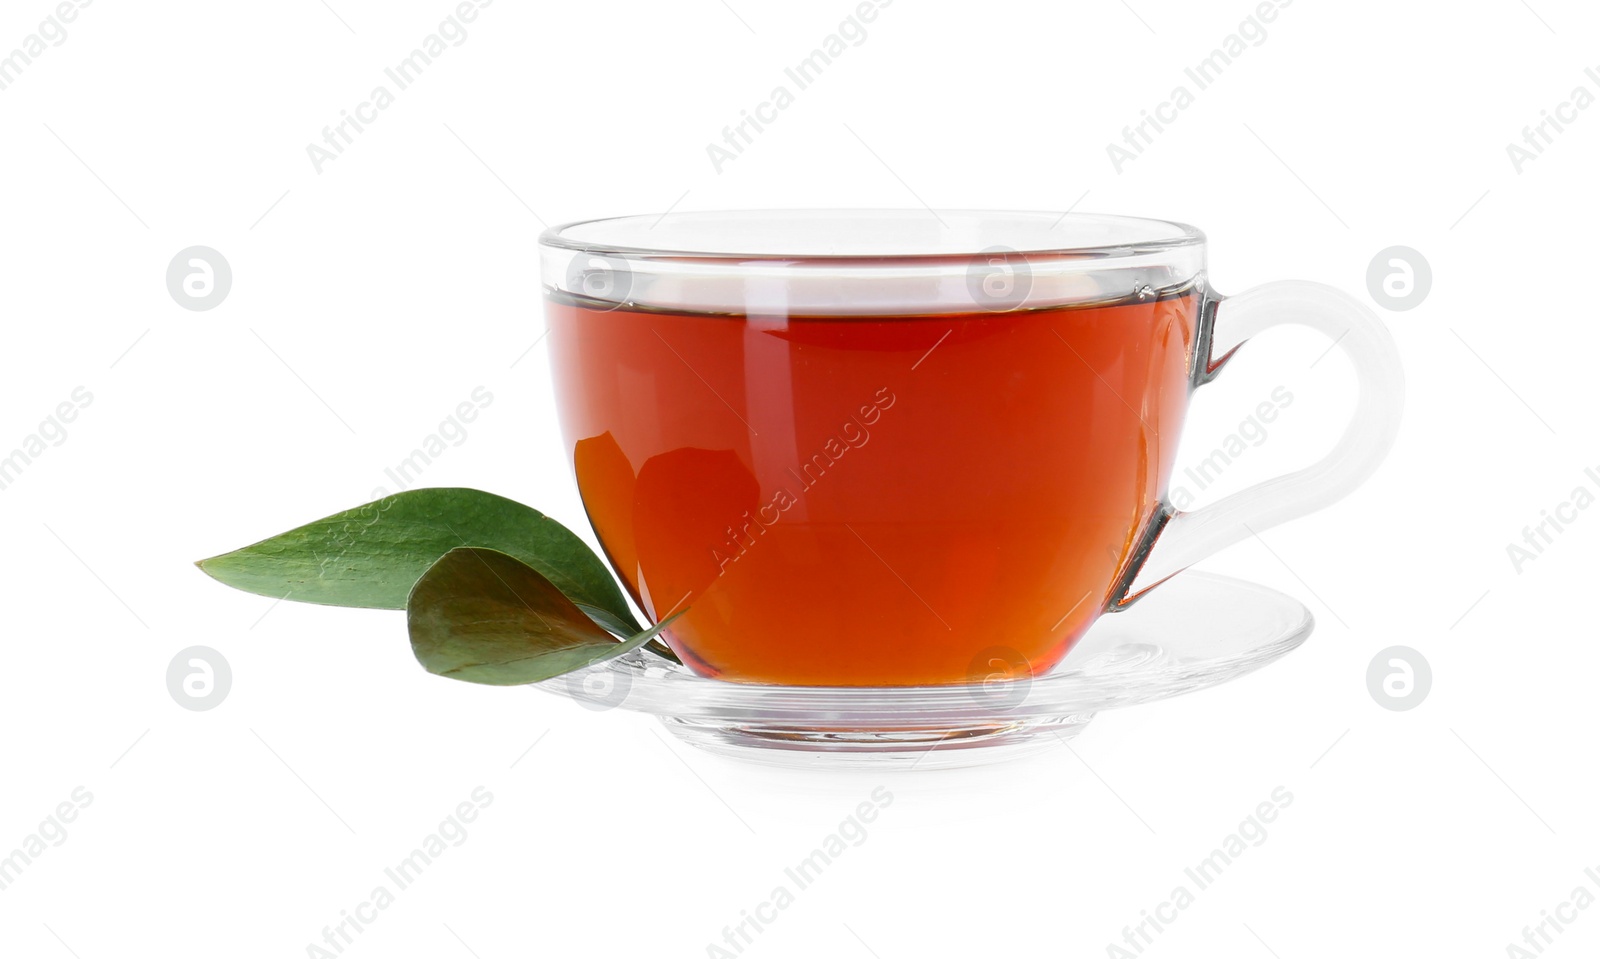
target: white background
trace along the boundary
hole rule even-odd
[[[1596,628],[1591,614],[1600,508],[1588,509],[1519,573],[1506,551],[1600,466],[1593,416],[1595,160],[1600,109],[1589,108],[1519,173],[1505,151],[1600,65],[1600,12],[1575,0],[1295,3],[1120,174],[1105,152],[1253,10],[1251,2],[896,3],[721,175],[705,152],[852,11],[854,5],[700,1],[494,5],[320,175],[305,152],[453,9],[448,2],[100,3],[0,92],[0,288],[6,343],[0,389],[0,452],[21,441],[80,385],[94,400],[0,496],[6,624],[0,690],[0,854],[21,841],[80,785],[94,800],[0,895],[0,952],[21,956],[301,956],[480,784],[495,797],[468,833],[348,947],[345,956],[702,955],[879,785],[895,799],[854,846],[744,951],[746,956],[1102,955],[1279,785],[1295,797],[1268,832],[1143,951],[1149,956],[1499,956],[1600,866],[1593,777]],[[1074,744],[1010,766],[911,775],[777,772],[701,755],[624,709],[598,714],[536,691],[451,684],[416,667],[398,614],[283,604],[219,587],[189,563],[360,502],[478,385],[495,399],[422,481],[493,489],[586,530],[554,420],[539,312],[534,239],[545,224],[609,214],[756,206],[921,206],[1077,209],[1176,218],[1205,228],[1220,291],[1292,276],[1335,284],[1371,302],[1364,275],[1375,252],[1405,243],[1432,262],[1434,290],[1416,310],[1383,313],[1405,357],[1409,404],[1399,445],[1375,479],[1346,501],[1204,563],[1296,595],[1318,616],[1313,639],[1283,661],[1224,688],[1099,717]],[[1311,334],[1269,333],[1196,399],[1182,463],[1205,456],[1278,384],[1296,400],[1208,497],[1308,462],[1329,446],[1349,407],[1349,368]],[[173,254],[196,243],[220,249],[235,273],[230,297],[208,313],[178,308],[163,280]],[[1367,662],[1394,643],[1416,647],[1433,665],[1433,692],[1410,712],[1381,709],[1366,689]],[[232,662],[232,694],[208,713],[182,710],[167,692],[168,660],[199,643]],[[45,0],[10,0],[0,12],[0,54],[27,37],[54,8]],[[1588,956],[1600,945],[1600,908],[1589,908],[1545,952]]]

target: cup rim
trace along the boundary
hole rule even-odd
[[[1143,256],[1205,244],[1207,238],[1199,228],[1179,221],[1109,214],[1015,210],[884,208],[777,208],[765,209],[690,211],[594,218],[566,222],[542,231],[537,242],[543,248],[635,259],[668,258],[677,260],[817,262],[870,261],[876,264],[931,263],[965,260],[1001,249],[1030,259],[1050,257],[1108,259]],[[880,240],[883,249],[867,249],[871,241],[862,235],[869,220],[884,228],[895,220],[922,228],[916,241],[928,248],[908,250]],[[828,227],[828,249],[791,239],[759,241],[748,234],[751,223],[762,223],[771,228]],[[735,240],[708,242],[671,241],[670,237],[716,232],[719,222],[729,230],[746,227],[744,248]],[[937,219],[944,242],[930,246],[927,218]],[[1018,236],[1019,246],[996,239],[1005,232]],[[641,238],[654,235],[664,238],[656,243],[640,242]],[[1095,243],[1072,237],[1104,236]],[[952,221],[967,228],[964,232],[951,227]],[[901,242],[908,247],[915,244],[909,236]],[[1030,241],[1020,239],[1025,232],[1034,238]]]

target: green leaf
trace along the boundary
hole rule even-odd
[[[328,605],[392,609],[406,608],[407,596],[424,572],[449,551],[464,546],[493,548],[530,565],[596,622],[620,636],[631,636],[641,630],[605,563],[570,530],[536,510],[500,496],[466,488],[431,488],[407,491],[324,518],[235,551],[200,561],[198,567],[226,585],[273,598]]]
[[[430,672],[458,680],[493,685],[517,685],[543,681],[620,655],[649,641],[674,618],[620,642],[598,626],[541,573],[506,553],[484,548],[456,548],[446,553],[418,579],[407,601],[407,623],[414,655]]]

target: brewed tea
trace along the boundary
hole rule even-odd
[[[582,497],[602,544],[633,597],[654,621],[687,607],[665,635],[675,651],[698,672],[730,680],[788,684],[897,685],[980,681],[1007,665],[1041,673],[1058,662],[1107,604],[1164,492],[1189,394],[1200,298],[1191,288],[1089,306],[909,316],[748,316],[619,308],[552,293],[549,340],[562,420]]]

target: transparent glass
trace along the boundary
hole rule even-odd
[[[928,770],[988,763],[1055,748],[1081,731],[1098,712],[1160,700],[1218,685],[1265,666],[1301,645],[1313,630],[1313,617],[1300,602],[1262,586],[1193,570],[1179,575],[1134,608],[1096,623],[1058,668],[1036,678],[1008,676],[1001,660],[992,675],[970,685],[871,687],[770,686],[706,679],[645,649],[538,685],[594,711],[622,708],[658,717],[672,733],[695,746],[735,758],[780,765],[864,765]]]
[[[1116,301],[1143,289],[1170,290],[1192,283],[1204,269],[1204,236],[1184,224],[1117,216],[1013,212],[889,210],[807,210],[679,213],[586,221],[553,228],[539,238],[544,288],[591,300],[601,307],[633,304],[652,309],[767,317],[783,314],[859,316],[988,312]]]
[[[590,221],[555,228],[541,236],[540,255],[558,406],[581,495],[604,549],[632,597],[653,621],[681,612],[664,639],[700,677],[788,687],[960,686],[1048,674],[1095,625],[1208,553],[1341,498],[1376,469],[1396,435],[1403,384],[1393,345],[1379,321],[1355,299],[1316,283],[1274,283],[1225,299],[1205,284],[1205,237],[1185,224],[1117,216],[983,211],[864,210],[684,213]],[[1350,356],[1362,391],[1351,426],[1325,460],[1190,513],[1172,510],[1165,493],[1188,401],[1257,331],[1289,322],[1318,328]]]

